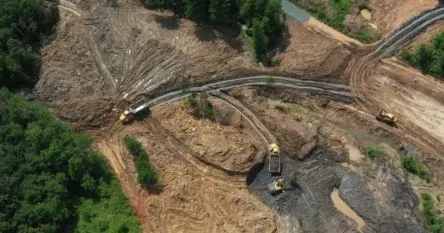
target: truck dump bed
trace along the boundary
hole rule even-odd
[[[269,172],[272,173],[280,173],[281,171],[281,167],[280,156],[278,155],[270,155],[269,158]]]
[[[144,98],[140,100],[129,106],[131,107],[129,108],[132,113],[136,113],[146,108],[147,106],[147,102],[145,98]]]

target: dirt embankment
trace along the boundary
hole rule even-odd
[[[167,129],[182,143],[188,147],[201,159],[231,171],[238,172],[247,172],[252,166],[261,161],[265,153],[266,145],[255,131],[251,130],[249,123],[237,112],[219,100],[212,99],[215,104],[215,109],[218,113],[220,120],[226,125],[224,126],[219,123],[208,120],[199,120],[192,116],[186,102],[172,104],[158,108],[153,112],[152,117],[161,119],[160,124]]]
[[[139,122],[124,128],[117,125],[110,128],[106,135],[98,134],[96,144],[99,151],[105,155],[115,171],[126,194],[129,198],[137,214],[145,232],[212,232],[216,233],[223,232],[276,232],[276,226],[273,212],[266,207],[250,194],[244,180],[241,184],[232,182],[230,175],[215,176],[209,175],[205,169],[201,169],[206,164],[197,164],[183,156],[183,151],[179,151],[169,143],[170,139],[156,131],[150,125],[160,123],[154,118],[143,122]],[[133,135],[144,144],[150,159],[160,174],[161,184],[158,188],[148,192],[135,183],[136,176],[130,155],[122,145],[122,139],[125,134]],[[163,111],[159,108],[159,113],[155,109],[153,115],[158,116]],[[232,146],[243,147],[239,142]],[[231,140],[226,140],[225,144],[229,145]]]

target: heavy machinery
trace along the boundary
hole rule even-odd
[[[148,108],[147,102],[145,98],[144,98],[140,100],[131,105],[130,105],[129,109],[125,110],[120,116],[119,119],[122,124],[126,124],[131,122],[137,114],[143,111],[143,110],[147,110]]]
[[[284,192],[284,179],[277,179],[272,183],[267,186],[267,188],[270,194],[272,195],[276,195],[282,192]]]
[[[273,174],[279,174],[281,171],[280,151],[276,143],[274,143],[269,145],[269,172]]]
[[[377,120],[381,122],[383,122],[390,126],[397,128],[397,123],[396,125],[397,119],[398,118],[395,118],[393,114],[388,113],[384,110],[381,110],[377,116],[376,117]]]

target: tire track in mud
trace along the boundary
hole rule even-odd
[[[247,188],[246,183],[246,172],[234,172],[223,168],[201,159],[194,155],[192,151],[177,140],[167,129],[163,128],[158,120],[152,117],[144,121],[145,126],[161,141],[166,142],[168,146],[174,149],[182,160],[186,162],[195,168],[198,173],[204,177],[213,181],[219,183],[229,186],[241,188]]]
[[[378,64],[380,63],[381,59],[392,55],[401,48],[405,44],[423,31],[429,26],[438,21],[444,19],[444,7],[438,5],[436,8],[424,12],[406,23],[392,33],[385,39],[381,41],[376,49],[364,56],[351,60],[345,72],[350,79],[350,85],[353,91],[357,96],[356,101],[360,106],[363,111],[370,113],[379,111],[381,104],[376,97],[379,91],[379,87],[370,79],[373,75]],[[416,125],[414,121],[407,124],[400,124],[400,129],[408,134],[406,135],[399,130],[390,128],[388,130],[402,138],[407,137],[422,147],[428,149],[432,154],[439,155],[442,147],[442,142],[431,135],[425,130]]]
[[[204,92],[208,93],[218,91],[231,89],[236,87],[247,86],[280,86],[300,90],[315,91],[323,94],[327,94],[344,98],[349,98],[351,99],[357,96],[350,92],[350,87],[344,85],[319,82],[279,76],[258,75],[257,76],[230,79],[211,83],[196,87],[192,87],[185,90],[175,91],[167,93],[152,99],[146,103],[146,107],[153,108],[166,104],[181,100],[188,97],[193,93],[199,93]],[[267,81],[270,77],[274,79],[274,82]]]
[[[240,112],[249,123],[256,131],[262,138],[266,143],[266,147],[270,144],[274,143],[278,143],[275,137],[253,112],[247,107],[239,101],[236,99],[230,96],[220,92],[212,92],[209,94],[221,100],[233,108]]]
[[[60,0],[58,5],[59,9],[61,9],[69,12],[77,16],[77,17],[81,17],[82,15],[81,11],[78,9],[76,5],[65,0]]]

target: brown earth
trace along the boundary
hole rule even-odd
[[[165,137],[159,136],[159,124],[155,116],[144,122],[140,122],[124,128],[118,125],[111,126],[106,134],[96,133],[97,139],[96,145],[99,151],[105,155],[118,177],[125,193],[129,197],[143,228],[144,232],[252,232],[276,232],[273,212],[268,209],[255,198],[250,195],[245,182],[245,175],[242,182],[232,182],[232,178],[224,173],[219,176],[205,168],[205,164],[197,164],[183,155],[184,151],[174,147],[172,142]],[[135,170],[130,156],[122,144],[122,139],[125,134],[133,135],[144,144],[151,161],[159,172],[161,181],[161,186],[148,192],[135,183]],[[162,109],[152,111],[153,115],[158,116]],[[225,144],[234,143],[227,140]],[[243,146],[239,141],[237,147]],[[111,138],[105,135],[113,135]]]
[[[214,122],[207,119],[201,120],[194,118],[190,113],[190,109],[185,102],[163,106],[157,109],[151,116],[161,119],[160,124],[172,133],[176,139],[191,149],[197,157],[210,163],[220,166],[224,169],[236,172],[247,172],[252,166],[261,161],[265,153],[265,148],[264,143],[258,136],[255,131],[252,131],[246,120],[242,120],[239,113],[225,106],[223,102],[215,100],[211,100],[215,105],[215,109],[229,119],[225,120],[229,125],[223,126],[217,122]]]
[[[399,27],[405,22],[425,10],[430,9],[434,7],[438,4],[438,0],[370,0],[370,6],[375,25],[379,30],[386,34],[395,29]]]
[[[106,1],[79,0],[71,2],[60,0],[61,20],[57,30],[57,38],[43,50],[43,64],[40,79],[35,89],[38,99],[53,109],[57,116],[79,129],[83,127],[95,127],[93,134],[97,137],[96,148],[105,155],[118,177],[125,193],[130,199],[145,232],[277,232],[276,214],[251,195],[247,188],[244,173],[262,159],[264,144],[259,135],[235,112],[221,101],[213,101],[219,113],[217,122],[195,120],[181,103],[156,108],[149,119],[123,127],[115,120],[122,109],[138,95],[165,91],[192,82],[200,82],[261,72],[285,73],[327,79],[332,82],[347,82],[348,76],[342,75],[355,49],[331,39],[324,38],[320,33],[290,21],[286,22],[288,34],[274,52],[281,61],[280,67],[265,68],[253,62],[241,41],[225,29],[197,25],[187,20],[178,19],[168,12],[145,10],[138,1],[121,0],[116,8],[109,7]],[[275,135],[283,153],[305,161],[317,147],[331,147],[336,154],[335,162],[348,161],[347,169],[356,171],[356,165],[370,180],[372,190],[381,194],[380,203],[389,203],[387,188],[382,181],[390,179],[383,167],[375,167],[362,157],[366,146],[386,142],[393,151],[402,143],[408,142],[422,152],[424,160],[437,177],[433,180],[437,185],[441,176],[442,158],[436,153],[443,150],[443,85],[430,77],[425,77],[396,63],[388,62],[383,64],[377,64],[359,73],[359,78],[351,82],[354,90],[374,105],[348,104],[332,101],[333,97],[312,95],[304,92],[272,87],[258,88],[238,88],[231,94],[247,105]],[[161,174],[162,186],[148,192],[137,185],[134,164],[122,144],[124,134],[133,135],[143,142],[152,162]],[[416,12],[431,6],[431,2],[374,0],[370,5],[378,29],[387,32],[412,16]],[[373,119],[379,107],[384,107],[400,118],[400,129],[391,128]],[[419,84],[413,83],[414,77],[419,77]]]
[[[179,88],[190,82],[199,82],[263,72],[282,72],[310,77],[325,76],[340,70],[341,61],[347,58],[348,52],[339,44],[288,20],[287,25],[289,33],[274,52],[282,59],[281,66],[276,68],[265,68],[253,62],[244,43],[228,29],[205,26],[199,26],[188,20],[176,18],[172,13],[147,10],[136,0],[123,0],[117,2],[117,7],[112,9],[106,1],[69,1],[64,0],[59,3],[61,19],[57,29],[56,39],[43,49],[43,63],[40,79],[35,89],[38,98],[44,102],[66,121],[89,127],[105,126],[116,117],[121,110],[138,95],[159,92],[164,92],[173,88]]]

